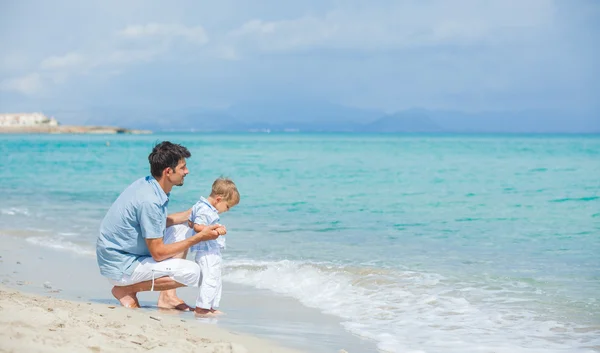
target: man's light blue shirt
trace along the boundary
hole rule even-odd
[[[151,255],[145,240],[163,237],[165,232],[169,195],[164,192],[154,177],[149,176],[137,180],[124,190],[109,209],[100,226],[100,234],[97,240],[96,252],[98,265],[102,275],[114,280],[119,280],[125,275],[131,275],[142,259]]]
[[[211,225],[218,224],[220,221],[218,210],[213,206],[209,202],[206,198],[200,196],[200,199],[192,208],[189,220],[193,223],[203,225]],[[199,242],[199,243],[191,247],[191,251],[220,254],[221,250],[225,248],[225,237],[220,235],[217,239]]]

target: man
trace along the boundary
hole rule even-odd
[[[172,186],[183,186],[185,176],[189,173],[186,164],[186,159],[192,156],[184,146],[165,141],[155,146],[148,158],[150,163],[151,175],[137,180],[124,190],[110,208],[102,222],[96,249],[98,265],[101,273],[113,285],[112,294],[123,306],[134,308],[139,307],[136,293],[144,291],[163,291],[185,286],[197,286],[200,274],[199,266],[194,262],[179,258],[174,258],[201,241],[215,239],[226,231],[218,225],[210,226],[188,238],[171,244],[164,244],[163,237],[167,225],[186,222],[189,211],[179,213],[167,217],[167,207]],[[179,308],[186,305],[174,295],[168,295],[172,292],[161,293],[157,306],[167,308]]]

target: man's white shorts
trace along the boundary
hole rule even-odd
[[[130,276],[124,275],[119,281],[109,279],[110,283],[116,286],[125,286],[150,280],[154,281],[154,279],[167,276],[177,282],[189,286],[197,287],[199,282],[200,274],[200,269],[198,265],[192,261],[181,259],[169,259],[157,262],[151,257],[148,257],[143,259]],[[183,240],[187,237],[193,235],[194,231],[185,224],[179,224],[167,228],[163,240],[164,244],[169,244]]]
[[[195,262],[182,259],[169,259],[158,262],[151,257],[146,257],[139,264],[131,275],[125,275],[119,280],[108,279],[110,283],[116,286],[125,286],[151,280],[154,282],[155,279],[166,276],[179,283],[189,286],[197,287],[199,282],[200,272],[200,268]],[[155,286],[152,286],[152,291]]]

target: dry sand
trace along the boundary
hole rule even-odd
[[[172,316],[157,312],[150,312],[138,309],[128,309],[111,305],[70,301],[32,294],[27,294],[0,285],[0,352],[158,352],[243,353],[247,352],[266,353],[271,352],[292,353],[297,352],[293,350],[279,347],[270,342],[250,336],[237,334],[209,324],[187,325],[177,316]]]

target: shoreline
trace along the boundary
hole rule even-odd
[[[51,126],[36,125],[32,126],[22,126],[0,127],[0,134],[152,134],[152,131],[148,130],[132,129],[110,126],[85,126],[65,125]]]
[[[235,337],[247,336],[259,341],[264,349],[252,350],[242,342],[246,349],[238,352],[330,353],[345,350],[351,353],[364,353],[377,351],[374,343],[352,335],[342,328],[338,318],[304,306],[290,298],[281,297],[269,291],[228,283],[224,289],[224,310],[226,314],[220,317],[207,319],[195,318],[192,313],[158,309],[156,305],[157,293],[149,292],[139,293],[142,309],[128,309],[118,306],[118,302],[110,294],[110,284],[98,272],[94,259],[85,253],[78,254],[44,247],[29,242],[27,232],[16,235],[2,234],[3,247],[0,251],[0,286],[3,300],[7,289],[19,291],[19,297],[31,295],[46,298],[58,306],[98,305],[104,308],[109,306],[141,313],[146,321],[135,322],[145,325],[149,315],[161,318],[166,317],[190,332],[198,332],[199,338],[207,338],[202,335],[204,325],[217,330],[214,336],[211,331],[209,339],[222,337],[221,332],[229,333]],[[179,288],[178,293],[187,303],[193,303],[197,288]],[[30,326],[34,326],[39,309],[19,320]],[[67,313],[81,321],[80,313],[75,311]],[[122,322],[122,316],[111,317],[110,322]],[[12,314],[7,314],[0,309],[0,316],[12,318]],[[177,335],[168,340],[184,339]],[[2,342],[7,341],[11,337],[1,337]],[[186,351],[185,345],[175,351]],[[86,315],[85,320],[97,320]],[[6,347],[0,344],[0,353]],[[111,308],[109,314],[118,312]],[[5,308],[5,303],[0,303],[0,307]],[[95,328],[102,331],[110,328]],[[27,349],[18,349],[14,351],[27,351]],[[46,332],[51,327],[40,330]],[[15,324],[13,319],[8,326]]]
[[[53,352],[76,351],[109,352],[140,352],[144,351],[161,352],[244,353],[261,352],[304,353],[298,350],[281,346],[269,340],[227,329],[210,321],[194,320],[193,314],[149,306],[147,301],[142,301],[143,307],[139,309],[130,309],[119,306],[118,301],[111,296],[108,282],[97,273],[88,273],[85,279],[77,269],[82,269],[87,272],[95,267],[87,257],[80,255],[66,256],[59,251],[41,248],[16,237],[2,235],[3,247],[0,257],[0,352]],[[66,258],[67,262],[58,264],[57,258]],[[99,293],[98,289],[108,288],[107,293]],[[68,285],[72,285],[73,291],[64,290]]]

